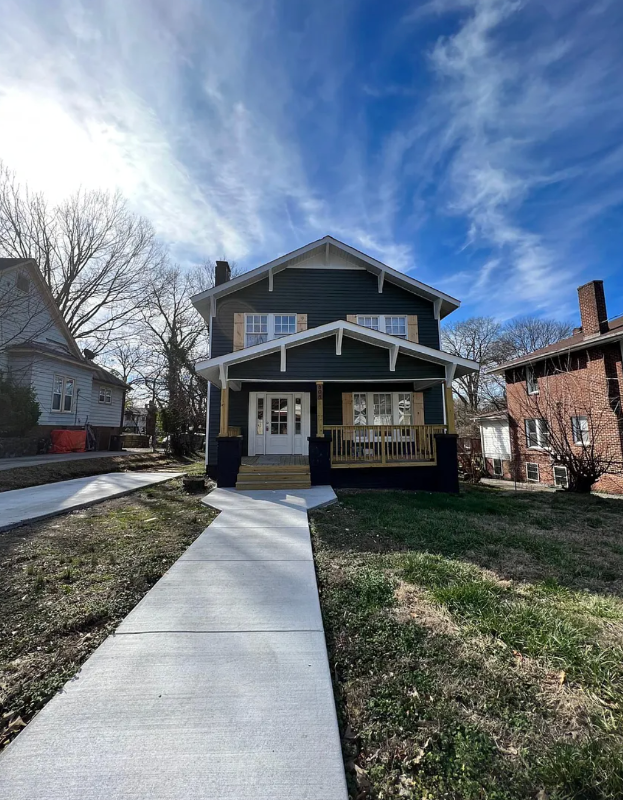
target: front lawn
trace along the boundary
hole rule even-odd
[[[386,492],[339,493],[339,504],[313,513],[314,547],[351,798],[451,798],[560,800],[564,798],[623,798],[623,501],[555,493],[509,493],[474,486],[456,496]]]
[[[217,513],[200,503],[200,496],[183,492],[181,479],[150,487],[127,496],[65,515],[0,533],[0,749],[16,736],[37,711],[75,674],[86,659],[213,519]]]

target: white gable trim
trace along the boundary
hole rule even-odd
[[[269,291],[272,291],[274,274],[286,268],[320,268],[301,264],[303,257],[317,250],[324,260],[326,269],[343,269],[342,265],[332,266],[328,264],[329,248],[332,247],[347,254],[358,262],[353,266],[361,266],[379,277],[379,291],[381,291],[385,280],[437,304],[436,311],[440,319],[460,307],[460,301],[442,292],[388,266],[368,255],[330,236],[326,236],[232,279],[192,297],[192,302],[205,319],[209,321],[210,312],[206,301],[213,297],[218,298],[232,293],[267,277],[269,281]]]
[[[476,362],[454,356],[417,343],[411,342],[343,320],[332,322],[275,340],[271,340],[251,347],[199,362],[195,365],[197,372],[209,381],[221,386],[227,381],[227,370],[230,365],[252,360],[274,352],[280,352],[281,371],[285,371],[287,349],[306,344],[330,336],[336,336],[336,352],[339,344],[340,355],[343,336],[359,340],[388,350],[390,371],[394,371],[399,352],[445,367],[447,373],[458,376],[479,370],[479,366]]]

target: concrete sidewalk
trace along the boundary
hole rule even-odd
[[[129,472],[125,473],[110,473],[3,492],[0,492],[0,531],[8,529],[40,519],[53,516],[126,494],[135,490],[154,484],[170,480],[183,474],[171,472]]]
[[[0,459],[0,471],[57,463],[63,463],[88,459],[119,457],[129,456],[144,453],[152,453],[151,447],[150,448],[138,449],[118,451],[95,451],[76,453],[54,454],[46,454],[42,455]]]
[[[0,796],[5,800],[182,800],[347,800],[345,777],[311,549],[307,510],[336,499],[329,486],[292,492],[238,492],[217,489],[203,501],[223,512],[178,560],[66,686],[0,756]]]

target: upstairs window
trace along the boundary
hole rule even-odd
[[[274,315],[274,338],[278,338],[295,333],[296,333],[297,322],[296,315]]]
[[[55,375],[53,384],[52,407],[52,411],[63,412],[68,413],[72,411],[73,401],[75,386],[75,378]]]
[[[407,316],[377,316],[357,315],[357,323],[362,326],[398,337],[406,339],[407,335]]]
[[[99,396],[98,401],[99,403],[110,404],[112,403],[112,391],[110,388],[100,387],[99,392]]]
[[[589,426],[588,418],[585,416],[575,416],[571,418],[573,442],[577,445],[585,445],[590,443]]]
[[[268,315],[247,314],[245,318],[245,346],[248,347],[268,341]]]
[[[538,379],[535,373],[534,367],[530,366],[526,366],[526,385],[528,394],[538,394],[539,392]]]
[[[30,294],[30,281],[26,274],[22,273],[19,273],[16,279],[16,286],[19,291],[24,294]]]
[[[266,342],[273,339],[279,338],[293,334],[297,332],[297,314],[245,314],[245,347],[249,347]]]
[[[526,443],[528,448],[545,448],[549,446],[549,428],[546,420],[542,419],[526,419],[525,423]]]

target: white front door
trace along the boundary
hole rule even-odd
[[[292,394],[275,395],[267,394],[266,449],[266,454],[293,454],[292,429],[293,417]]]
[[[265,393],[251,392],[249,396],[249,422],[248,455],[272,454],[276,455],[307,454],[310,425],[309,417],[310,401],[309,393]]]

